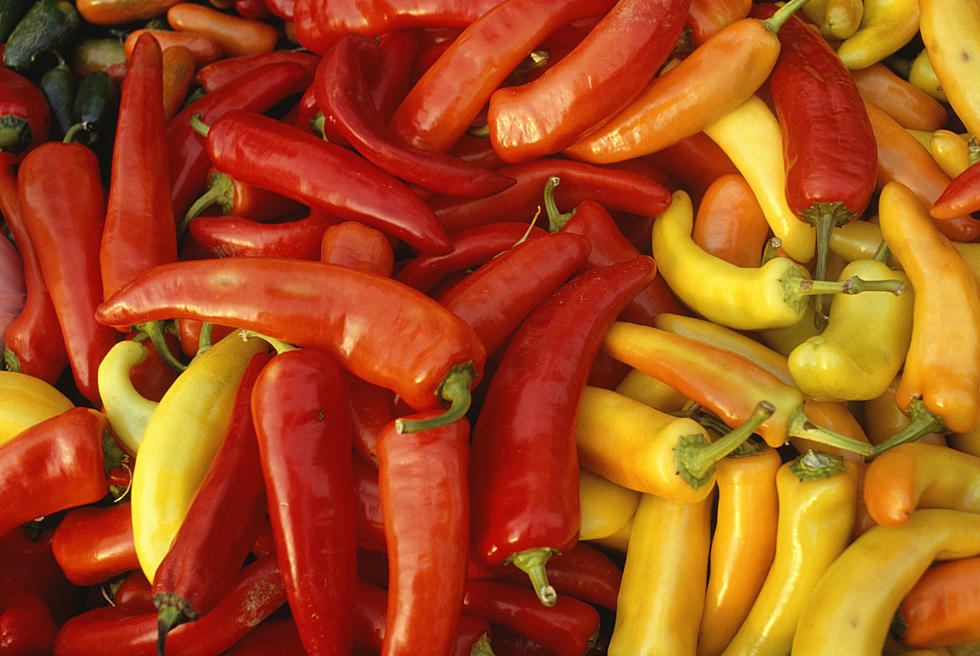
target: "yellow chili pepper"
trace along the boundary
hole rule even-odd
[[[598,538],[590,541],[593,544],[598,545],[623,554],[627,553],[629,539],[632,531],[632,526],[634,517],[630,517],[626,524],[614,533],[604,538]]]
[[[614,625],[607,652],[611,656],[653,656],[667,654],[674,656],[695,656],[700,617],[704,603],[709,553],[712,495],[697,503],[678,503],[647,494],[641,498],[634,518],[624,566]]]
[[[980,72],[976,63],[980,58],[980,5],[973,0],[919,0],[921,14],[920,34],[931,63],[940,84],[953,110],[960,119],[968,132],[980,136]]]
[[[959,451],[980,457],[980,424],[972,429],[963,433],[954,433],[947,436],[946,441],[949,446]]]
[[[821,334],[808,339],[792,351],[788,359],[789,370],[797,387],[805,394],[817,400],[865,400],[879,396],[893,379],[903,365],[911,337],[914,294],[906,276],[875,259],[860,259],[850,263],[841,274],[843,279],[855,276],[867,279],[894,279],[904,284],[904,290],[900,295],[882,294],[863,295],[859,298],[837,295],[832,299],[828,324]]]
[[[718,656],[731,640],[744,620],[760,590],[771,565],[775,553],[778,510],[776,475],[782,463],[778,451],[752,440],[730,456],[716,463],[717,504],[716,521],[710,548],[709,575],[699,633],[698,656]]]
[[[864,0],[828,0],[821,26],[821,33],[827,40],[844,40],[854,35],[860,27],[864,12]]]
[[[0,371],[0,444],[5,443],[24,430],[40,422],[73,408],[75,404],[54,386],[39,378],[24,373],[9,371]]]
[[[778,121],[766,103],[757,96],[752,96],[741,105],[702,130],[726,153],[753,191],[774,234],[781,240],[784,251],[797,262],[807,262],[814,256],[816,249],[815,229],[798,218],[789,207],[785,197],[785,173],[781,133]]]
[[[895,393],[902,378],[899,374],[888,386],[879,397],[867,400],[863,405],[862,424],[871,443],[877,446],[899,434],[913,429],[909,428],[913,421],[908,414],[899,408],[895,399]],[[927,422],[927,428],[931,427],[940,432],[922,432],[921,426],[917,430],[915,441],[921,443],[939,444],[946,445],[945,427],[926,413],[919,413]],[[915,401],[913,407],[919,404]]]
[[[945,103],[949,102],[929,57],[928,51],[923,48],[919,53],[912,61],[909,69],[908,78],[909,83],[928,94],[940,102]]]
[[[859,29],[851,36],[843,41],[837,49],[837,54],[846,66],[851,69],[862,69],[880,61],[899,50],[915,36],[919,28],[919,0],[864,0],[863,15]]]
[[[858,477],[856,464],[836,457],[811,451],[796,460],[783,464],[777,473],[777,487],[779,503],[776,544],[773,562],[758,595],[745,620],[723,653],[724,656],[753,655],[789,655],[798,619],[814,587],[829,566],[844,550],[851,538],[858,492]],[[827,633],[826,637],[838,648],[846,644]]]
[[[805,267],[784,256],[772,258],[760,267],[740,267],[708,253],[692,239],[693,215],[691,200],[685,191],[679,190],[674,193],[670,207],[654,221],[651,233],[652,254],[657,263],[659,274],[686,305],[711,321],[739,330],[757,330],[793,326],[801,320],[811,295],[840,292],[849,294],[878,290],[896,290],[895,280],[881,281],[854,278],[840,282],[813,280]]]
[[[640,497],[640,493],[617,484],[587,470],[581,469],[579,477],[579,493],[581,514],[579,540],[596,540],[612,536],[629,522],[635,512]]]
[[[932,133],[928,147],[935,161],[951,179],[956,177],[970,165],[970,151],[967,139],[962,135],[946,129],[938,129]]]
[[[610,390],[586,385],[580,400],[576,432],[579,460],[582,467],[627,488],[684,503],[696,502],[705,498],[714,486],[715,462],[727,455],[748,439],[757,427],[772,414],[772,407],[767,405],[752,415],[747,422],[711,444],[706,432],[697,421],[684,417],[678,418]]]
[[[689,399],[672,387],[661,381],[635,368],[630,370],[615,388],[617,392],[663,412],[672,413],[679,411],[688,403]]]
[[[816,312],[812,304],[807,304],[802,319],[792,326],[758,331],[759,338],[771,348],[786,357],[800,344],[807,339],[820,333],[820,328],[817,327],[816,318]]]
[[[896,526],[876,526],[855,540],[827,569],[814,588],[800,617],[792,647],[793,656],[839,655],[843,646],[849,656],[880,656],[891,620],[901,601],[933,561],[963,558],[980,554],[980,515],[956,510],[938,509],[916,510],[906,523]]]
[[[930,216],[915,195],[901,183],[890,182],[882,189],[879,199],[879,219],[884,239],[901,264],[915,291],[912,334],[901,382],[896,391],[896,399],[900,408],[907,411],[913,398],[920,398],[927,409],[942,418],[948,428],[955,432],[964,432],[974,427],[980,418],[980,289],[964,259],[948,239],[939,232]]]
[[[195,493],[225,435],[238,384],[251,356],[268,348],[268,342],[258,337],[244,338],[238,333],[231,333],[192,361],[166,392],[151,417],[142,438],[133,476],[132,497],[133,531],[139,565],[151,583],[156,569],[168,550]]]
[[[130,370],[143,361],[149,354],[148,349],[139,342],[131,340],[123,340],[116,343],[103,358],[98,370],[98,386],[104,412],[108,418],[113,433],[120,447],[131,456],[135,456],[150,418],[159,404],[142,396],[135,388],[130,377]]]

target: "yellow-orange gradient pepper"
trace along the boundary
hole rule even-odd
[[[39,378],[24,373],[9,371],[0,371],[0,445],[28,428],[74,407],[73,402],[54,386]]]

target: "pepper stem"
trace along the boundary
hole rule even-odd
[[[164,656],[166,637],[170,630],[183,623],[197,619],[198,615],[193,609],[188,602],[168,592],[154,595],[154,603],[158,609],[158,626],[157,649],[158,656]]]
[[[15,352],[5,346],[3,356],[5,369],[9,371],[21,372],[21,368],[19,358]]]
[[[878,262],[887,263],[890,256],[890,250],[886,241],[882,239],[879,243],[872,258]]]
[[[244,342],[251,338],[258,338],[264,340],[274,348],[278,354],[298,348],[280,339],[276,338],[248,329],[243,329],[238,332]]]
[[[806,439],[824,445],[855,453],[867,457],[873,456],[875,452],[875,447],[869,443],[858,440],[835,432],[815,424],[807,417],[801,406],[790,416],[787,432],[787,437],[796,437]]]
[[[189,122],[192,128],[201,135],[206,137],[211,127],[203,121],[201,113],[195,113],[190,117]]]
[[[155,349],[163,361],[169,366],[177,372],[181,372],[186,369],[186,365],[176,358],[170,349],[165,339],[164,321],[160,320],[156,320],[140,324],[136,327],[146,333]]]
[[[780,238],[773,236],[766,243],[762,255],[760,265],[762,265],[778,256],[778,250],[782,245],[782,241]]]
[[[395,419],[395,428],[398,433],[411,433],[447,425],[463,417],[469,409],[472,398],[471,388],[476,372],[471,362],[465,364],[452,367],[437,390],[437,394],[441,400],[449,403],[447,410],[441,414],[424,419],[416,420],[401,418]]]
[[[544,188],[544,203],[549,221],[548,232],[559,232],[575,213],[574,209],[570,212],[564,213],[560,212],[555,202],[554,195],[555,188],[559,185],[561,179],[557,176],[550,176],[546,182]]]
[[[473,645],[469,653],[469,656],[494,656],[489,636],[484,632]]]
[[[833,231],[836,227],[847,224],[856,214],[849,210],[841,200],[833,202],[816,202],[809,208],[799,213],[801,219],[814,226],[816,230],[816,251],[817,257],[813,272],[813,279],[822,281],[826,279],[827,262],[830,242]],[[827,306],[829,299],[827,295],[821,294],[816,297],[814,303],[816,327],[823,329],[827,322]]]
[[[221,210],[223,214],[227,214],[232,206],[234,193],[234,183],[231,177],[224,173],[216,172],[209,176],[208,189],[192,203],[178,228],[178,237],[182,236],[186,231],[191,221],[212,206],[217,205]]]
[[[842,281],[833,281],[817,280],[803,276],[798,268],[794,268],[780,280],[782,287],[784,299],[791,304],[803,297],[824,294],[835,294],[839,293],[851,295],[867,292],[889,292],[897,296],[903,292],[905,286],[901,281],[893,279],[873,280],[868,280],[855,276]]]
[[[548,607],[554,606],[557,601],[557,593],[548,581],[545,565],[548,559],[558,552],[551,548],[535,548],[516,553],[507,560],[529,576],[534,590],[542,604]]]
[[[843,471],[845,467],[843,457],[812,450],[808,450],[805,454],[796,459],[789,467],[790,472],[800,480],[805,481],[823,479]]]
[[[202,322],[198,338],[198,347],[196,355],[200,355],[213,346],[213,323],[209,322]]]
[[[714,472],[715,463],[730,454],[748,439],[762,423],[766,421],[775,411],[775,405],[764,400],[759,402],[748,419],[740,426],[728,432],[722,437],[708,445],[701,434],[681,436],[672,450],[674,456],[676,472],[682,478],[695,490],[708,481]]]
[[[780,28],[799,8],[806,4],[807,0],[790,0],[778,10],[768,19],[761,21],[767,28],[775,34]]]
[[[937,432],[947,432],[947,429],[941,417],[929,410],[920,398],[913,398],[907,409],[907,413],[910,417],[910,422],[896,433],[874,447],[874,455],[876,456],[898,445],[917,440],[927,434]]]
[[[31,139],[30,124],[28,120],[22,118],[12,114],[9,114],[4,116],[0,116],[0,149],[7,151],[16,151],[21,147],[29,143]]]

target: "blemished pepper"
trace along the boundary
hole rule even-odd
[[[609,656],[628,656],[661,654],[692,655],[696,653],[699,619],[705,600],[704,593],[708,567],[712,500],[711,494],[698,502],[684,503],[668,500],[646,493],[640,500],[632,525],[623,572],[614,625],[608,647]],[[671,526],[669,531],[662,530],[664,526]]]
[[[726,656],[768,653],[788,653],[794,638],[798,619],[814,588],[827,569],[850,543],[858,494],[858,472],[855,463],[817,452],[810,452],[780,466],[776,479],[779,508],[777,522],[776,546],[771,567],[744,621],[722,654]]]
[[[925,0],[920,3],[919,30],[929,60],[952,109],[970,134],[980,134],[980,96],[977,89],[978,76],[976,70],[968,64],[980,51],[980,40],[977,36],[980,25],[980,13],[974,3],[957,0]]]
[[[935,560],[949,560],[980,555],[980,514],[944,509],[923,509],[915,511],[906,523],[898,526],[875,526],[854,540],[824,572],[815,586],[800,616],[792,642],[792,654],[802,656],[838,654],[841,646],[846,644],[849,655],[868,656],[880,654],[894,614],[904,596]]]
[[[913,398],[920,399],[927,409],[942,418],[947,428],[955,432],[965,432],[978,423],[980,412],[980,290],[963,257],[941,233],[913,191],[898,183],[888,183],[882,190],[879,200],[879,221],[883,236],[889,248],[901,264],[915,291],[911,341],[906,358],[901,382],[895,394],[900,409],[907,410]]]
[[[893,280],[879,282],[856,277],[837,283],[813,280],[806,268],[786,257],[772,258],[760,267],[740,267],[710,254],[695,243],[691,237],[693,211],[690,198],[685,191],[679,190],[673,193],[673,202],[654,222],[651,236],[652,254],[658,265],[658,271],[685,304],[714,322],[740,330],[757,330],[792,326],[801,320],[811,295],[828,292],[853,293],[878,290],[901,290],[900,283]]]
[[[828,324],[820,334],[809,338],[793,350],[788,357],[789,370],[797,387],[806,395],[819,400],[866,400],[877,397],[884,391],[903,365],[911,337],[914,291],[905,274],[891,269],[884,263],[874,259],[859,259],[848,264],[839,275],[840,281],[856,276],[866,279],[893,279],[901,282],[904,290],[899,294],[865,294],[858,298],[838,294],[831,301]],[[874,331],[867,330],[868,322],[877,327]]]

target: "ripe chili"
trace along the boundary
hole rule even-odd
[[[107,581],[111,578],[139,568],[133,537],[130,502],[123,501],[106,506],[89,505],[75,509],[65,515],[53,532],[51,542],[52,553],[69,581],[79,586],[91,586]]]
[[[975,642],[980,638],[978,616],[980,601],[976,598],[980,581],[980,556],[972,556],[931,565],[903,597],[892,624],[893,630],[905,644],[914,647],[930,647],[955,645]]]
[[[286,221],[267,223],[236,215],[202,216],[191,221],[188,230],[191,237],[209,256],[217,258],[223,257],[250,256],[290,258],[313,260],[319,259],[321,255],[321,241],[328,227],[336,224],[338,220],[320,212],[312,212],[302,218]]]
[[[950,219],[980,210],[980,167],[974,163],[965,169],[951,181],[929,209],[929,214],[938,219]]]
[[[769,234],[769,226],[752,190],[740,174],[725,174],[713,180],[700,198],[694,221],[691,236],[694,242],[707,252],[732,264],[742,267],[760,266],[763,249]]]
[[[47,140],[50,131],[51,109],[45,96],[35,83],[7,66],[0,66],[0,125],[0,150],[5,155],[11,155],[19,160],[30,149]]]
[[[394,267],[394,254],[390,238],[380,231],[355,221],[345,221],[328,226],[320,239],[319,259],[323,262],[358,268],[386,277],[391,277]]]
[[[544,563],[553,552],[563,552],[575,544],[579,526],[578,465],[574,443],[575,413],[589,369],[606,329],[630,298],[656,275],[652,259],[642,256],[630,262],[592,269],[573,278],[533,311],[512,338],[491,381],[473,432],[471,451],[472,544],[476,561],[491,565],[509,561],[528,572],[543,603],[554,603],[555,595],[544,573]],[[526,476],[512,476],[518,458]],[[542,402],[527,402],[532,396]]]
[[[273,23],[257,19],[246,18],[235,13],[223,12],[214,7],[187,2],[179,2],[168,9],[166,14],[168,23],[175,31],[207,35],[218,43],[224,56],[243,56],[270,52],[274,50],[281,32]]]

